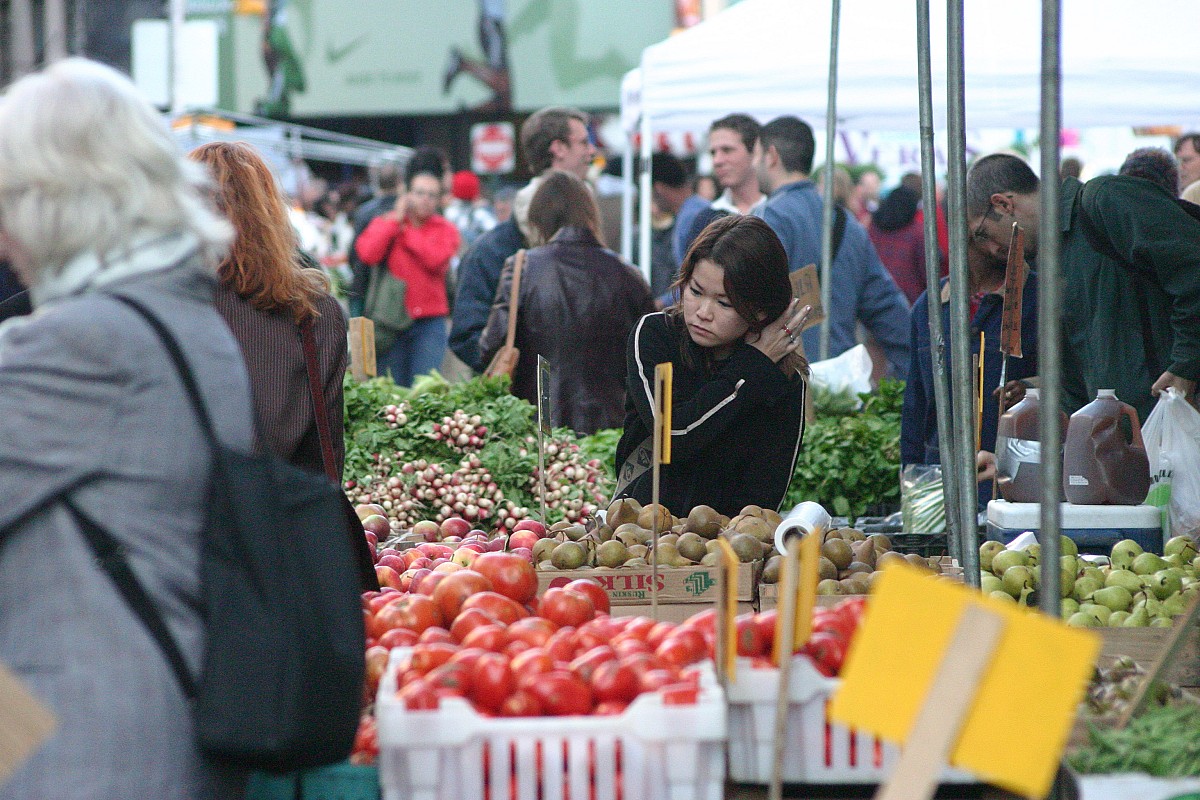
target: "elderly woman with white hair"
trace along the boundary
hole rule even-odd
[[[117,540],[194,672],[199,670],[204,636],[198,568],[211,453],[167,352],[145,320],[116,297],[128,297],[152,310],[183,345],[220,439],[229,447],[249,451],[253,441],[250,389],[237,343],[213,306],[217,265],[232,235],[228,225],[205,209],[199,167],[184,160],[162,121],[126,78],[99,64],[71,58],[13,84],[0,105],[0,243],[31,296],[35,313],[0,325],[0,658],[57,717],[57,729],[0,788],[0,798],[216,798],[241,796],[244,774],[207,763],[195,746],[190,709],[164,656],[115,589],[85,540],[82,519],[91,519]]]

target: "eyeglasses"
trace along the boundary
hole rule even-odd
[[[990,239],[990,235],[984,229],[985,224],[995,211],[994,207],[990,203],[978,225],[971,235],[971,240],[979,244],[987,243]]]
[[[431,199],[440,199],[441,193],[435,191],[417,190],[410,190],[409,194],[417,197]]]

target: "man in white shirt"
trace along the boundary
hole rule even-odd
[[[724,192],[712,203],[712,208],[739,214],[750,214],[760,211],[767,199],[760,189],[754,162],[754,153],[761,125],[749,115],[734,113],[715,121],[709,131],[709,147],[713,162],[713,175]]]

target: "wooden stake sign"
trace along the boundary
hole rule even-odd
[[[717,612],[716,661],[719,675],[725,683],[735,683],[737,650],[735,618],[737,614],[738,572],[740,560],[725,537],[718,536],[716,540],[720,557],[720,583],[718,595],[715,600]]]
[[[1094,631],[1073,628],[1034,610],[997,601],[967,587],[931,578],[925,571],[894,564],[882,572],[861,627],[853,640],[828,714],[832,720],[905,746],[905,757],[922,762],[898,767],[894,777],[903,784],[880,797],[914,800],[932,797],[936,776],[945,763],[968,770],[981,779],[1026,797],[1044,797],[1053,783],[1070,730],[1102,643]]]
[[[355,380],[361,382],[377,375],[377,364],[375,348],[374,323],[369,318],[361,317],[354,317],[349,320],[348,335],[351,374]]]
[[[659,499],[660,495],[660,465],[670,463],[671,453],[671,394],[673,378],[673,365],[670,361],[656,365],[655,372],[654,399],[654,427],[652,445],[652,495],[651,502],[657,511],[653,514],[651,549],[651,612],[654,619],[658,620],[658,540],[660,529]]]
[[[537,410],[538,426],[539,476],[539,494],[542,524],[548,526],[546,503],[547,480],[545,461],[545,437],[551,433],[551,412],[549,391],[550,379],[550,366],[548,360],[539,354],[537,362],[537,395],[538,399]]]

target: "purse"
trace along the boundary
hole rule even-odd
[[[510,294],[508,322],[505,344],[495,354],[484,373],[485,377],[494,377],[502,375],[507,375],[511,378],[514,373],[518,363],[520,352],[515,345],[515,340],[519,301],[520,280],[525,258],[526,250],[517,251]]]
[[[387,265],[386,260],[382,263],[370,268],[366,293],[364,299],[363,315],[374,322],[376,353],[381,357],[389,351],[400,335],[413,325],[413,321],[406,308],[407,283],[393,275]]]

